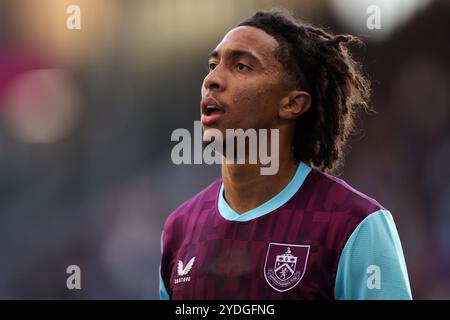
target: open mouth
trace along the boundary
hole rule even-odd
[[[201,121],[203,125],[211,125],[217,121],[225,113],[225,109],[220,105],[218,101],[211,97],[205,97],[202,99],[201,106]]]
[[[202,124],[207,125],[211,125],[217,121],[225,112],[224,110],[220,108],[213,105],[207,105],[203,110],[201,117],[201,120]]]
[[[205,112],[203,113],[206,114],[208,116],[209,116],[216,113],[222,113],[224,112],[220,109],[212,105],[208,105],[206,108]]]

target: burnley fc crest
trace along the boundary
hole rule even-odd
[[[310,247],[309,245],[300,245],[290,244],[274,243],[270,242],[268,248],[264,268],[264,275],[266,280],[271,287],[277,291],[282,292],[288,291],[297,285],[304,275],[307,263]]]

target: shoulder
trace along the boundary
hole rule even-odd
[[[370,214],[375,212],[384,208],[378,201],[358,190],[342,179],[332,175],[313,169],[312,169],[309,176],[312,196],[314,197],[314,205],[317,207],[322,207],[322,210],[337,213],[341,213],[342,216],[346,215],[350,217],[361,221]]]
[[[193,214],[198,214],[202,209],[214,207],[216,203],[218,194],[222,180],[221,178],[217,179],[205,188],[184,202],[180,205],[168,216],[164,225],[164,233],[167,234],[167,231],[174,228],[179,228],[183,226],[188,218]]]
[[[300,199],[304,204],[306,212],[312,215],[312,221],[321,221],[327,224],[327,237],[332,245],[336,250],[337,255],[341,252],[351,234],[366,218],[379,211],[385,209],[379,202],[353,187],[342,179],[320,171],[313,168],[307,178],[304,199]]]

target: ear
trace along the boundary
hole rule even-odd
[[[285,97],[281,107],[279,111],[279,118],[287,120],[296,118],[301,114],[305,112],[310,108],[311,102],[311,97],[309,93],[305,91],[294,90],[289,93],[289,95]]]

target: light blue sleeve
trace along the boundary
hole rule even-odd
[[[412,296],[404,257],[400,241],[392,215],[386,210],[378,210],[365,218],[352,233],[341,254],[338,266],[335,285],[335,299],[342,300],[411,300]]]
[[[160,300],[169,300],[170,298],[161,275],[161,264],[159,267],[159,292]],[[161,236],[161,255],[163,252],[163,234],[165,233],[162,233]]]

